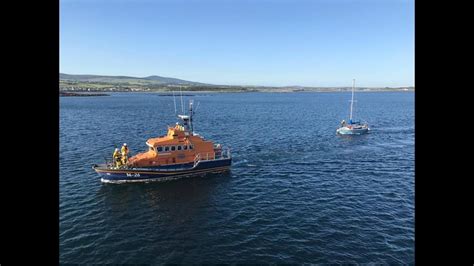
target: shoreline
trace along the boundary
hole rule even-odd
[[[294,90],[296,91],[289,90],[285,91],[273,90],[260,90],[244,91],[246,90],[238,91],[186,91],[175,91],[174,96],[180,97],[182,92],[184,96],[192,96],[195,94],[204,94],[227,93],[347,93],[351,91],[345,90]],[[90,91],[86,92],[78,91],[60,91],[60,96],[65,97],[76,97],[99,96],[109,96],[111,95],[106,93],[133,93],[154,94],[159,94],[162,96],[173,96],[173,93],[168,91],[112,91],[105,93],[100,91]],[[357,93],[366,93],[389,92],[403,92],[412,93],[416,90],[376,90],[356,90]]]
[[[102,96],[110,96],[109,94],[101,93],[80,93],[65,91],[60,91],[59,94],[60,97],[85,97]]]

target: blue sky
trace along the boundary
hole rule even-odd
[[[243,0],[134,0],[60,0],[60,72],[71,74],[125,75],[141,77],[156,75],[214,84],[283,86],[290,85],[313,86],[351,86],[354,77],[358,86],[414,86],[414,2],[406,0]]]

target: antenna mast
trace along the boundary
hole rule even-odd
[[[183,116],[185,114],[184,111],[184,107],[183,100],[182,91],[180,88],[181,98],[182,112]]]
[[[193,127],[193,100],[190,100],[189,107],[189,112],[190,124],[191,134],[194,134]]]
[[[177,115],[177,112],[176,103],[174,91],[171,92],[173,92],[173,96],[174,104],[175,115]]]

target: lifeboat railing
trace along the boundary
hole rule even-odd
[[[106,159],[108,158],[104,156],[104,164],[107,168],[111,168],[114,167],[114,161],[111,159]]]
[[[198,155],[197,153],[194,159],[194,162],[193,167],[194,167],[201,161],[201,157],[199,152]]]
[[[214,157],[212,157],[212,153],[197,153],[194,159],[194,166],[195,166],[201,161],[217,160],[222,159],[226,159],[231,158],[231,155],[230,148],[223,148],[219,154],[214,153]]]
[[[230,148],[226,147],[222,150],[221,154],[221,158],[231,158],[231,152]]]

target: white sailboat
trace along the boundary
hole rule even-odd
[[[355,79],[353,79],[352,95],[350,109],[350,116],[348,124],[345,120],[342,120],[341,125],[341,127],[336,130],[337,135],[338,134],[345,135],[359,135],[367,133],[370,130],[367,122],[355,121],[352,120],[353,114],[354,93],[355,85]]]

